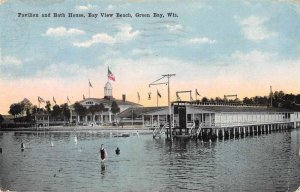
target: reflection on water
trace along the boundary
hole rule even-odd
[[[21,191],[79,191],[83,190],[88,191],[292,191],[294,191],[300,186],[300,158],[299,154],[300,142],[300,130],[294,130],[290,132],[275,133],[245,138],[208,143],[195,140],[175,140],[172,144],[166,139],[152,139],[152,135],[132,135],[128,138],[112,137],[108,134],[96,133],[46,133],[40,134],[32,133],[28,134],[13,132],[6,132],[0,135],[0,147],[2,151],[0,155],[0,188]],[[99,160],[99,150],[102,143],[106,146],[108,157],[104,163]],[[22,142],[26,147],[22,152],[20,147]],[[119,155],[115,152],[118,147],[122,151]]]

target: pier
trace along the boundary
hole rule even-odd
[[[163,108],[145,113],[142,116],[144,126],[154,129],[153,136],[155,138],[160,136],[164,133],[167,137],[171,137],[171,129],[174,138],[198,138],[205,141],[213,141],[219,139],[227,139],[236,138],[261,134],[268,134],[275,131],[283,131],[289,129],[300,127],[300,111],[295,111],[287,109],[262,106],[254,106],[227,104],[213,104],[186,102],[172,102],[171,127],[168,124],[167,120],[169,117],[167,108]]]

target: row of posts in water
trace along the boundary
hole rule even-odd
[[[219,139],[227,139],[251,136],[262,134],[268,134],[274,132],[286,130],[287,130],[293,127],[292,126],[288,124],[269,124],[265,125],[254,125],[250,126],[234,127],[228,127],[212,129],[202,129],[199,136],[199,139],[206,141],[215,141]]]
[[[178,129],[172,130],[174,139],[175,138],[197,138],[203,141],[215,141],[221,139],[229,139],[242,137],[251,136],[262,134],[268,134],[275,131],[279,131],[286,130],[290,129],[294,127],[292,123],[283,123],[279,124],[265,124],[259,125],[237,126],[233,127],[211,128],[202,128],[198,136],[194,135],[190,135],[187,133],[189,133],[188,129],[185,129],[185,130],[185,134],[182,135],[183,132],[184,134],[184,130],[180,129]],[[168,129],[166,133],[168,139],[169,136]],[[300,127],[300,123],[296,126],[295,128]]]

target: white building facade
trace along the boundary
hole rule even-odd
[[[81,125],[90,125],[92,126],[97,125],[105,125],[118,124],[117,114],[113,114],[111,110],[112,104],[114,102],[116,102],[121,112],[131,107],[140,107],[141,105],[126,100],[126,95],[122,95],[122,99],[115,99],[112,94],[112,87],[110,82],[107,82],[104,88],[104,97],[102,98],[87,98],[80,101],[78,101],[78,103],[85,107],[88,111],[86,115],[81,115],[76,112],[74,108],[74,104],[70,106],[71,116],[71,122],[74,123]],[[95,105],[99,105],[103,103],[104,109],[105,110],[92,113],[88,110],[91,106]]]

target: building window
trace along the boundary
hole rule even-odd
[[[85,105],[93,105],[93,101],[89,101],[85,103],[87,104]]]
[[[191,114],[187,114],[187,121],[192,121],[192,115]]]

